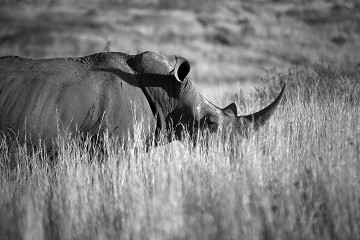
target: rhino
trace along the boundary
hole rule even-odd
[[[135,55],[118,52],[103,52],[83,57],[75,57],[40,59],[33,59],[14,56],[0,57],[0,130],[2,134],[23,143],[32,144],[40,139],[46,146],[50,146],[58,135],[67,132],[92,136],[102,134],[105,130],[124,143],[134,138],[137,123],[141,122],[144,139],[149,143],[159,143],[161,134],[172,136],[169,140],[181,140],[184,133],[188,133],[191,137],[199,131],[214,133],[226,128],[230,134],[246,135],[250,129],[257,129],[268,120],[283,98],[285,85],[278,96],[270,105],[258,112],[248,115],[238,116],[236,105],[232,103],[224,108],[217,107],[209,101],[202,95],[189,75],[190,71],[190,62],[184,58],[178,56],[173,66],[165,56],[150,51]]]

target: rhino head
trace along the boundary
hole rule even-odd
[[[188,75],[190,71],[190,64],[185,58],[177,58],[175,66],[171,73],[176,90],[178,94],[176,107],[171,111],[167,117],[167,121],[175,131],[175,137],[180,140],[186,131],[192,136],[198,133],[200,129],[210,133],[215,133],[219,131],[225,132],[229,135],[236,135],[244,137],[248,137],[249,131],[259,129],[260,126],[264,125],[273,113],[281,101],[283,97],[286,85],[284,85],[278,97],[267,107],[255,113],[249,115],[239,116],[237,113],[237,108],[234,102],[223,108],[217,107],[206,99],[200,92]]]

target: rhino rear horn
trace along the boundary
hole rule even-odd
[[[248,115],[243,116],[239,116],[239,118],[245,119],[249,122],[253,124],[254,129],[256,130],[261,126],[265,124],[266,122],[271,116],[281,101],[283,97],[285,90],[286,85],[285,83],[280,93],[276,99],[269,105],[265,108],[255,113]]]
[[[176,61],[175,66],[173,72],[176,79],[178,81],[181,83],[185,80],[190,71],[190,66],[189,62],[185,59],[180,57],[176,57]]]
[[[232,103],[230,104],[226,107],[223,110],[224,113],[229,116],[237,116],[237,108],[235,104],[236,103]]]

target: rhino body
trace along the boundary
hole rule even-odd
[[[136,123],[141,123],[143,127],[143,132],[147,142],[157,142],[161,132],[170,132],[180,139],[185,130],[191,134],[200,129],[205,129],[211,132],[215,132],[225,127],[230,128],[232,132],[241,133],[252,125],[256,128],[264,123],[270,116],[283,97],[284,88],[276,100],[265,109],[257,113],[245,116],[237,116],[235,104],[231,104],[225,108],[218,108],[203,97],[189,76],[190,64],[184,58],[176,58],[175,67],[163,56],[150,51],[135,55],[116,52],[105,52],[84,57],[72,58],[35,59],[10,56],[0,58],[0,131],[6,135],[26,143],[36,143],[40,138],[48,147],[58,135],[66,132],[97,135],[108,129],[111,135],[119,138],[123,143],[134,137]]]

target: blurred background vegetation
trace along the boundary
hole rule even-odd
[[[321,59],[329,59],[348,73],[356,72],[360,54],[360,4],[356,1],[328,0],[307,1],[259,0],[252,1],[248,0],[238,1],[224,0],[220,1],[210,0],[107,0],[103,1],[97,0],[80,1],[70,0],[1,0],[0,11],[0,55],[18,55],[36,58],[74,56],[82,56],[102,51],[119,51],[133,54],[149,50],[163,54],[174,62],[174,55],[180,55],[189,59],[192,65],[192,76],[206,95],[220,96],[232,91],[238,92],[239,87],[246,90],[248,86],[256,86],[268,71],[287,69],[291,66],[307,66],[316,63]]]

